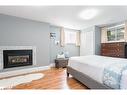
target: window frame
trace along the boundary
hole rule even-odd
[[[125,24],[121,24],[116,26],[111,27],[110,26],[107,30],[106,36],[107,35],[107,42],[121,42],[125,41]],[[118,39],[118,30],[123,28],[124,30],[123,39]],[[109,38],[109,35],[108,34],[109,30],[111,34],[111,31],[114,31],[115,33],[115,39],[113,40],[109,40],[108,36]],[[110,36],[111,36],[112,35],[110,35]]]

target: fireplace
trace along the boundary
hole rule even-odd
[[[32,65],[32,50],[3,50],[3,54],[4,68],[9,68],[16,67],[25,66]]]

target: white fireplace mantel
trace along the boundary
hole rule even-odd
[[[32,49],[33,51],[33,57],[32,55],[33,59],[33,65],[36,65],[36,47],[34,46],[0,46],[0,70],[1,70],[5,69],[3,67],[4,62],[3,61],[3,50],[19,50],[28,49]]]

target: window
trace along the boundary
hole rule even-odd
[[[76,42],[76,32],[66,31],[65,32],[65,43],[68,44],[75,44]]]
[[[120,25],[112,28],[109,28],[107,32],[107,38],[109,42],[112,41],[123,41],[124,39],[124,31],[125,33],[124,25]]]

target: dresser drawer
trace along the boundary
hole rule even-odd
[[[126,43],[124,42],[121,42],[117,43],[105,43],[101,44],[101,55],[105,56],[118,57],[125,57],[125,47]]]

